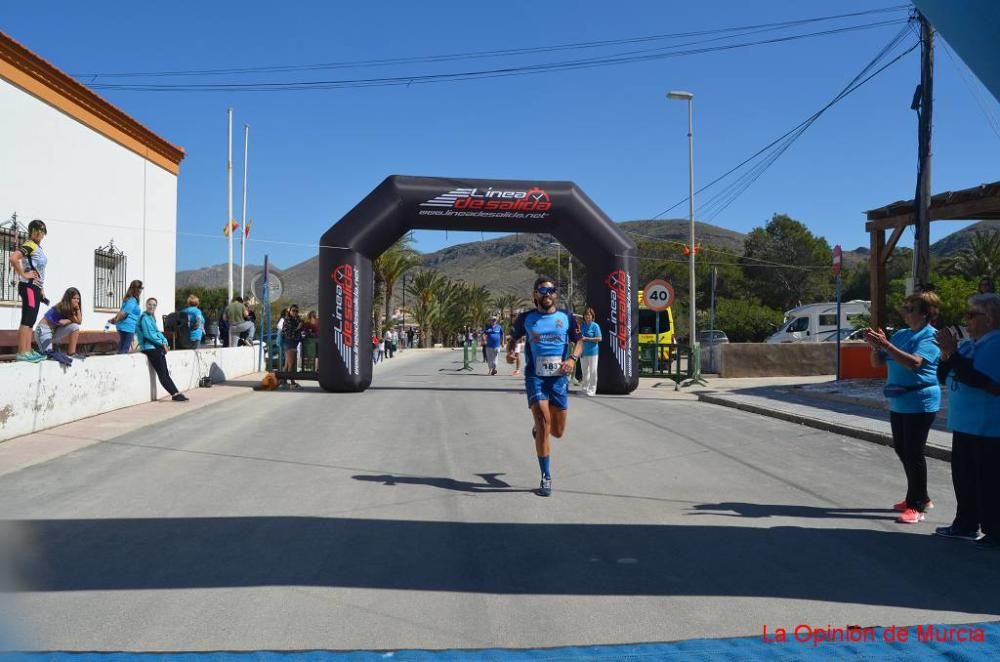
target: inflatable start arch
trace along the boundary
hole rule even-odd
[[[537,233],[551,234],[587,267],[587,303],[594,307],[603,335],[599,361],[599,392],[609,394],[628,394],[638,385],[636,245],[572,182],[545,182],[494,180],[461,180],[442,178],[390,176],[321,237],[319,255],[320,372],[319,381],[324,390],[336,392],[364,391],[372,381],[372,306],[373,284],[372,260],[412,229]]]

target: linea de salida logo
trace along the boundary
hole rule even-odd
[[[632,285],[630,275],[624,270],[617,270],[610,273],[606,279],[606,284],[609,289],[610,303],[610,343],[612,351],[626,379],[630,378],[632,374],[632,353],[631,340],[632,318]]]
[[[552,205],[549,193],[536,186],[528,190],[495,189],[491,187],[483,189],[477,187],[467,188],[455,188],[420,204],[421,207],[479,210],[540,212],[549,211]]]
[[[358,365],[357,318],[359,299],[359,284],[356,280],[353,265],[345,264],[336,267],[330,275],[336,286],[335,308],[332,318],[335,344],[349,374],[358,374],[357,369]]]

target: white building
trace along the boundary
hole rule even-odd
[[[44,220],[49,232],[42,246],[49,259],[44,288],[53,306],[68,286],[78,287],[82,296],[84,329],[101,330],[112,312],[117,311],[129,282],[137,278],[145,283],[144,295],[159,298],[159,315],[173,312],[175,283],[177,176],[185,153],[0,31],[0,156],[3,174],[0,178],[0,276],[0,330],[19,326],[20,308],[15,275],[8,265],[9,252],[19,245],[14,218],[22,233],[32,219]]]

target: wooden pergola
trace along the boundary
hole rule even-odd
[[[870,236],[871,308],[872,324],[874,328],[883,328],[886,318],[886,303],[887,281],[885,271],[887,263],[905,228],[915,223],[915,206],[913,200],[895,202],[880,208],[867,211],[866,229]],[[950,220],[1000,220],[1000,181],[962,190],[945,192],[932,196],[929,211],[929,221]],[[887,242],[886,230],[893,230]]]

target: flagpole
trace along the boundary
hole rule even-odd
[[[247,207],[247,183],[248,161],[248,138],[249,126],[244,124],[244,166],[243,191],[241,241],[241,260],[240,283],[240,296],[244,297],[245,281],[245,247],[247,228],[246,230],[247,217],[246,213]]]
[[[228,147],[227,170],[227,185],[228,213],[226,223],[226,227],[230,229],[227,233],[228,243],[228,294],[227,303],[232,301],[234,296],[233,263],[233,240],[231,228],[233,216],[232,181],[232,107],[227,109],[228,123]]]

